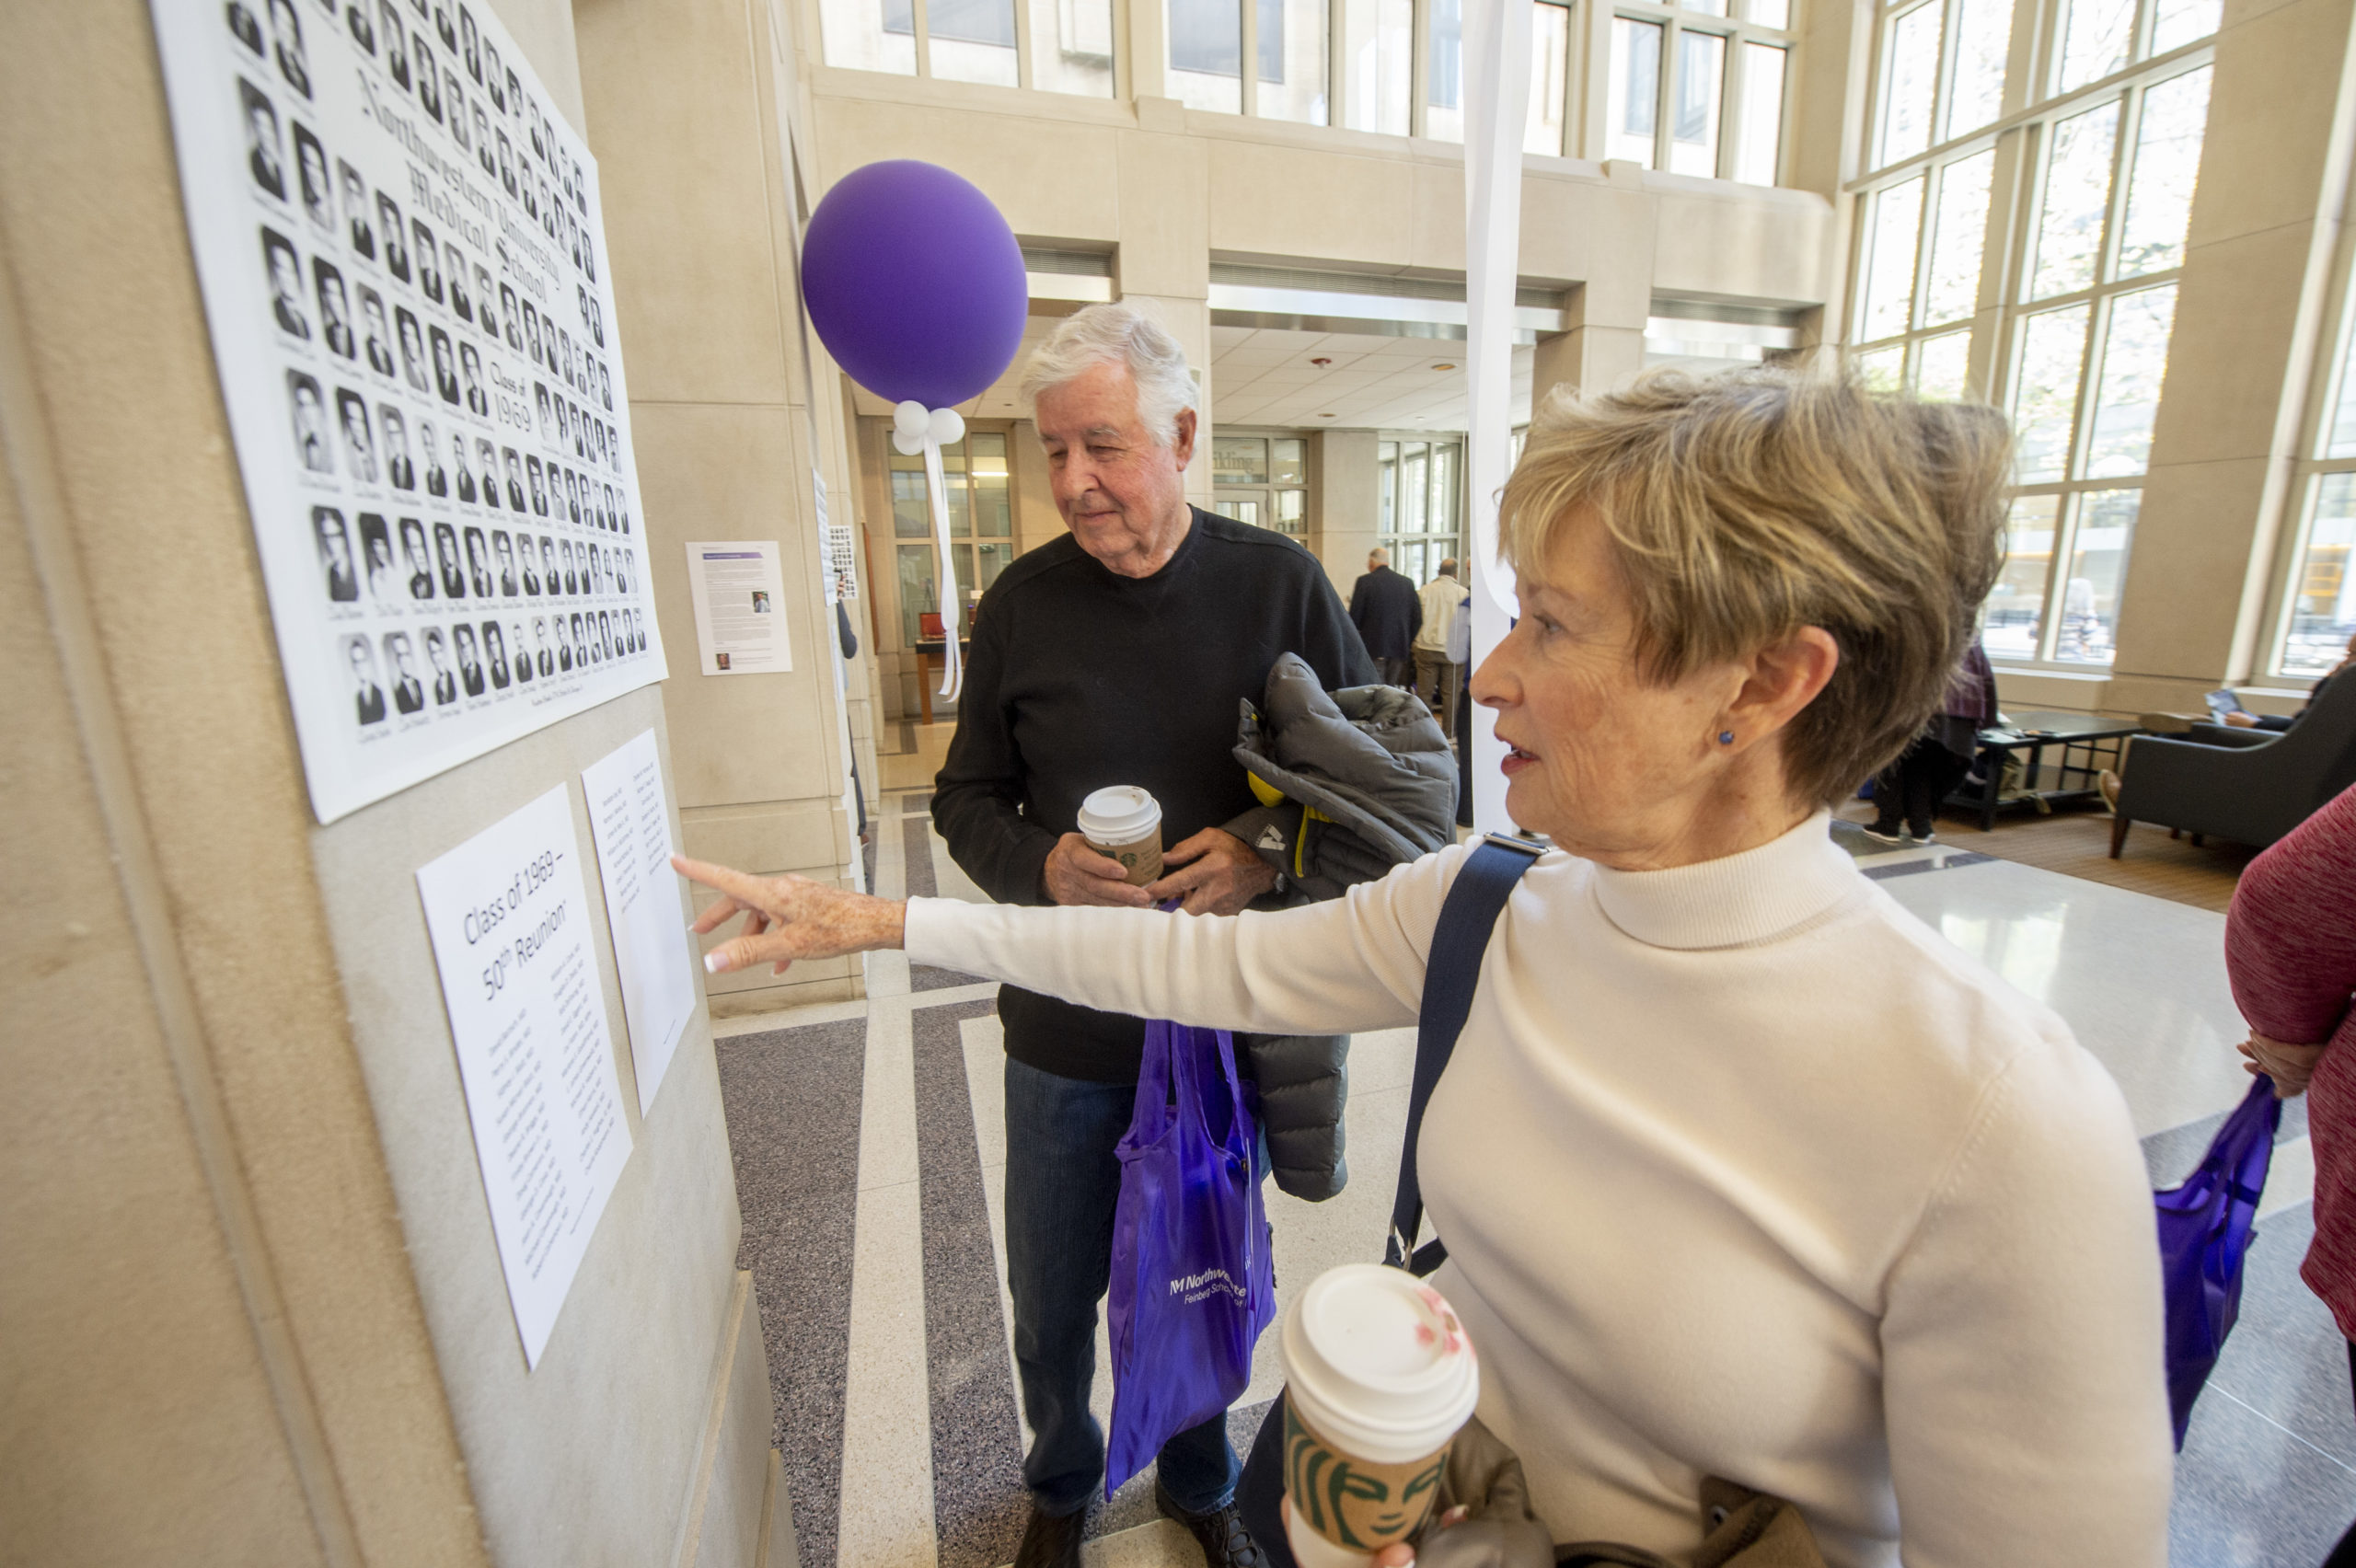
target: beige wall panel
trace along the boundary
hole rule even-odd
[[[2131,676],[2146,675],[2206,680],[2211,686],[2224,676],[2243,600],[2240,591],[2251,556],[2255,518],[2260,516],[2273,465],[2262,456],[2236,460],[2168,464],[2153,469],[2138,515],[2121,600],[2114,683]]]
[[[1831,243],[1834,228],[1830,202],[1803,192],[1768,192],[1735,197],[1700,191],[1663,189],[1656,190],[1657,236],[1653,250],[1652,287],[1659,291],[1719,295],[1795,305],[1821,303],[1834,291],[1839,262]]]
[[[730,1313],[732,1332],[725,1343],[725,1358],[715,1378],[715,1449],[706,1510],[700,1518],[692,1553],[683,1555],[681,1568],[751,1568],[757,1561],[765,1503],[768,1500],[769,1441],[773,1426],[772,1399],[758,1313],[753,1303],[751,1275],[739,1272]],[[786,1552],[780,1551],[777,1568],[792,1568]]]
[[[1379,542],[1378,432],[1362,430],[1339,430],[1322,432],[1316,438],[1319,466],[1317,489],[1322,520],[1315,540],[1319,559],[1345,603],[1357,576],[1365,571],[1365,556]]]
[[[814,100],[815,134],[820,179],[826,186],[860,166],[883,159],[908,156],[940,164],[965,177],[990,196],[1018,235],[1112,243],[1119,237],[1118,133],[1109,128],[927,105],[823,96]]]
[[[2223,7],[2221,30],[2233,29],[2290,5],[2296,4],[2299,0],[2226,0]]]
[[[784,402],[790,389],[779,296],[760,98],[747,44],[743,5],[639,5],[621,0],[584,0],[579,11],[583,77],[596,84],[628,83],[628,91],[602,89],[591,144],[599,163],[616,294],[616,315],[633,401]]]
[[[1201,300],[1207,294],[1211,225],[1210,151],[1203,141],[1139,132],[1118,133],[1119,226],[1115,273],[1122,296],[1140,294]],[[1196,357],[1205,346],[1189,340],[1189,359],[1207,372],[1208,359]]]
[[[1353,155],[1222,139],[1209,142],[1210,248],[1222,252],[1285,259],[1307,258],[1385,268],[1403,267],[1412,263],[1412,164],[1403,158]]]
[[[1410,262],[1415,266],[1461,273],[1466,265],[1464,173],[1461,163],[1427,163],[1420,160],[1410,165],[1412,181],[1407,214],[1411,225]]]
[[[674,403],[633,405],[635,441],[658,614],[672,674],[664,689],[677,741],[674,755],[679,804],[690,808],[833,794],[826,734],[832,729],[820,682],[831,678],[800,587],[806,582],[801,532],[786,521],[791,486],[807,492],[808,472],[795,464],[788,424],[798,417],[781,406],[765,408]],[[707,676],[700,674],[684,547],[690,539],[773,537],[782,541],[793,672]]]
[[[371,1557],[390,1562],[468,1562],[478,1538],[364,1085],[348,1043],[345,1002],[324,935],[306,830],[311,819],[191,267],[148,13],[139,0],[93,0],[19,13],[0,76],[0,214],[67,517],[93,596],[91,606],[181,961],[264,1252],[253,1261],[291,1334],[293,1387],[306,1389],[334,1471],[321,1482]]]
[[[2179,289],[2164,394],[2155,421],[2153,452],[2154,467],[2266,455],[2274,449],[2287,379],[2304,371],[2291,362],[2300,334],[2301,294],[2310,265],[2315,235],[2313,223],[2299,223],[2196,248],[2189,253]]]
[[[2350,0],[2296,0],[2237,22],[2229,7],[2228,27],[2220,36],[2202,156],[2202,170],[2219,173],[2200,182],[2190,231],[2191,246],[2311,220],[2337,193],[2326,190],[2334,151],[2323,132],[2349,67],[2347,50]]]
[[[648,1119],[642,1121],[578,771],[651,726],[663,737],[664,698],[648,687],[521,740],[313,834],[329,926],[345,974],[355,1037],[380,1124],[445,1389],[492,1555],[503,1568],[601,1561],[663,1562],[675,1546],[701,1435],[710,1372],[732,1284],[739,1223],[708,1020],[691,1019]],[[527,1371],[508,1302],[414,870],[560,782],[569,790],[606,1014],[633,1146],[538,1366]]]
[[[189,1125],[120,885],[108,870],[110,849],[15,502],[17,475],[0,462],[0,732],[16,738],[0,770],[0,876],[11,891],[0,912],[0,1066],[10,1085],[0,1157],[0,1562],[71,1568],[144,1562],[313,1563],[323,1562]]]
[[[681,847],[687,856],[762,874],[837,863],[837,836],[840,809],[828,800],[813,799],[740,807],[711,808],[683,813]]]
[[[524,52],[559,110],[566,116],[576,132],[587,134],[575,34],[575,10],[572,0],[485,0]]]
[[[1649,263],[1655,225],[1651,202],[1642,191],[1597,179],[1524,177],[1519,269],[1522,276],[1585,282],[1588,288],[1618,288],[1633,297],[1639,315],[1649,301]]]

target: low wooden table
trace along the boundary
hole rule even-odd
[[[2127,739],[2144,732],[2134,722],[2080,714],[2039,711],[2014,715],[2010,727],[1981,730],[1977,740],[1984,762],[1982,787],[1977,793],[1958,790],[1948,802],[1978,808],[1983,831],[1992,831],[1998,806],[2033,798],[2048,801],[2082,799],[2098,792],[2097,782],[2103,768],[2117,767]],[[2025,791],[2006,799],[2001,795],[2005,759],[2026,750]],[[2061,746],[2061,759],[2053,767],[2058,788],[2038,790],[2037,784],[2045,747]],[[2083,778],[2082,785],[2069,784],[2072,776]]]
[[[933,722],[932,692],[930,677],[933,656],[946,653],[946,639],[935,639],[915,642],[914,647],[918,659],[922,721],[927,724]],[[970,638],[961,638],[959,646],[962,660],[970,653]]]

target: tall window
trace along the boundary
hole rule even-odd
[[[828,65],[1099,97],[1114,93],[1113,0],[820,0],[826,59]]]
[[[1382,440],[1378,448],[1378,524],[1380,543],[1391,551],[1393,569],[1421,585],[1432,579],[1441,559],[1461,556],[1463,471],[1461,441]]]
[[[1603,157],[1629,159],[1670,172],[1773,185],[1780,167],[1789,55],[1790,0],[1688,0],[1686,6],[1622,3],[1611,21]]]
[[[1216,511],[1230,518],[1305,539],[1307,532],[1307,443],[1304,438],[1216,432],[1213,439],[1213,476]]]
[[[1193,109],[1461,142],[1464,134],[1461,0],[1166,0],[1170,92]],[[1531,92],[1525,131],[1525,150],[1561,156],[1570,98],[1570,7],[1555,0],[1532,0]],[[1241,64],[1248,53],[1256,64],[1248,74]],[[1337,29],[1338,55],[1328,58]]]
[[[1869,382],[1938,398],[1986,397],[2009,408],[2018,443],[2007,562],[1986,608],[1985,644],[2000,659],[2083,665],[2109,663],[2162,385],[2207,113],[2211,74],[2204,50],[2187,49],[2215,29],[2218,7],[2202,0],[1898,0],[1882,10],[1872,148],[1877,172],[1862,184],[1851,358]],[[1992,224],[2011,259],[2001,294],[1983,290]],[[2045,56],[2023,87],[2008,75],[2039,38]],[[2173,57],[2127,76],[2131,66],[2162,54]]]
[[[1013,559],[1015,553],[1006,432],[970,431],[963,441],[941,451],[954,570],[961,593],[969,606]],[[923,458],[888,453],[903,639],[908,642],[936,640],[947,623],[928,626],[924,617],[941,613]],[[969,623],[957,621],[961,633]]]
[[[2327,673],[2342,660],[2356,628],[2356,330],[2344,321],[2335,372],[2327,386],[2308,461],[2302,465],[2301,510],[2269,673],[2283,677],[2306,678]]]

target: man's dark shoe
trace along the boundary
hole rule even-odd
[[[1066,1516],[1052,1516],[1043,1513],[1034,1501],[1022,1539],[1013,1561],[1013,1568],[1080,1568],[1088,1509],[1084,1506]]]
[[[1270,1568],[1269,1560],[1254,1541],[1232,1501],[1207,1513],[1191,1513],[1179,1505],[1157,1478],[1155,1496],[1159,1512],[1187,1528],[1204,1550],[1207,1568]]]

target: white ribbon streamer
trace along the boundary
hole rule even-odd
[[[1472,669],[1503,640],[1518,609],[1513,572],[1498,556],[1498,495],[1510,469],[1512,365],[1521,191],[1521,147],[1529,92],[1532,27],[1530,0],[1468,0],[1463,16],[1468,324],[1466,355],[1469,392],[1466,467],[1470,495],[1469,603],[1472,618]],[[1475,707],[1472,715],[1473,815],[1476,827],[1484,832],[1508,828],[1501,766],[1507,747],[1496,738],[1492,710]]]
[[[962,689],[963,667],[961,645],[962,605],[952,545],[941,447],[961,441],[965,432],[963,418],[953,409],[928,409],[919,401],[907,400],[895,407],[894,446],[906,456],[921,451],[925,460],[928,499],[936,553],[937,602],[943,630],[944,650],[942,681],[938,696],[953,702]]]

